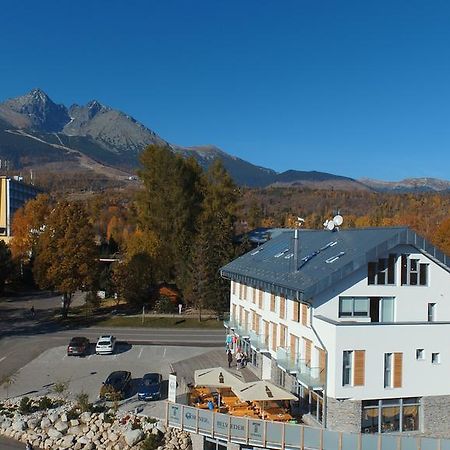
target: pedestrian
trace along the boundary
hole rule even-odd
[[[209,400],[207,404],[209,410],[212,411],[214,410],[214,405],[213,401]]]
[[[178,312],[181,316],[182,312],[183,304],[180,300],[178,303]]]
[[[236,361],[237,369],[239,370],[241,368],[242,358],[242,354],[239,350],[236,354]]]
[[[248,356],[246,352],[243,352],[242,359],[241,361],[242,367],[246,367],[247,365],[248,360]]]
[[[233,357],[232,353],[230,349],[227,350],[228,367],[231,368],[232,360],[233,362]]]
[[[28,439],[26,442],[26,445],[25,450],[33,450],[33,448],[31,443]]]
[[[33,304],[30,310],[31,314],[32,319],[33,318],[35,317],[35,309]]]

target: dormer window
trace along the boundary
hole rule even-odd
[[[418,259],[412,258],[411,259],[410,255],[402,254],[401,259],[401,284],[403,285],[418,286],[416,285],[425,286],[428,284],[428,263],[420,263]]]
[[[389,258],[381,258],[376,262],[369,262],[368,267],[368,285],[395,285],[395,263],[397,255],[393,254],[389,254]]]

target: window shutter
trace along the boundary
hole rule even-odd
[[[281,319],[285,319],[286,301],[285,297],[282,294],[280,297],[280,317]]]
[[[235,321],[236,321],[237,317],[236,304],[233,304],[232,307],[232,320]]]
[[[365,350],[355,350],[354,353],[354,375],[353,386],[364,386],[365,382]]]
[[[394,380],[393,385],[394,383],[394,388],[402,387],[402,367],[403,353],[399,352],[400,353],[394,353]]]
[[[239,299],[242,299],[243,297],[243,286],[240,282],[239,287]]]
[[[301,304],[302,312],[302,325],[307,326],[308,320],[308,306],[304,303]]]
[[[275,312],[275,294],[273,293],[271,293],[270,304],[270,311]]]
[[[296,355],[296,343],[298,338],[295,335],[291,334],[290,335],[290,355],[291,361],[295,361]]]
[[[317,348],[319,356],[319,360],[320,378],[321,382],[325,383],[326,379],[326,354],[324,350],[319,348]]]
[[[235,295],[236,293],[236,282],[232,281],[231,284],[232,282],[232,294]]]
[[[270,335],[269,326],[269,322],[263,320],[264,328],[264,342],[268,349],[269,345],[269,333]]]
[[[295,299],[293,302],[293,315],[292,320],[296,322],[299,322],[299,304]]]
[[[247,300],[247,285],[244,285],[243,290],[243,296],[244,300]]]
[[[307,366],[310,366],[311,364],[311,357],[312,343],[309,339],[305,338],[303,338],[305,345],[305,362]]]
[[[260,315],[254,313],[255,315],[255,331],[258,335],[260,331]]]
[[[263,309],[263,291],[261,290],[257,291],[259,292],[259,305],[258,305],[260,309]]]
[[[245,321],[244,325],[243,325],[245,329],[248,329],[249,325],[249,311],[246,310],[245,313]]]
[[[272,323],[272,349],[276,351],[277,349],[277,325],[274,323]]]

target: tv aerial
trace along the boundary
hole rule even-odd
[[[333,231],[338,231],[343,222],[343,217],[339,214],[337,214],[330,220],[327,219],[323,224],[323,225],[326,230]]]

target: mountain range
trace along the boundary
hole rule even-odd
[[[174,152],[186,157],[193,156],[204,169],[209,166],[214,159],[219,158],[238,185],[253,187],[280,186],[300,186],[314,188],[389,191],[450,191],[450,182],[431,178],[411,179],[398,182],[388,182],[367,179],[357,180],[347,177],[323,172],[290,170],[280,173],[273,170],[255,165],[227,153],[213,145],[185,147],[170,143],[129,115],[93,100],[84,105],[75,104],[69,107],[54,103],[47,94],[40,89],[34,89],[27,94],[0,103],[0,169],[8,166],[17,171],[32,169],[64,172],[91,171],[115,179],[128,179],[138,166],[138,158],[141,151],[150,144],[168,145]]]

